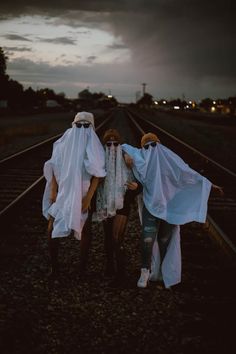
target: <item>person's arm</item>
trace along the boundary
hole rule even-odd
[[[141,193],[143,189],[143,187],[141,183],[137,180],[134,181],[130,182],[128,182],[126,183],[127,189],[133,191],[135,191],[135,195],[137,195]]]
[[[212,184],[212,190],[222,196],[224,195],[224,193],[223,188],[217,185]]]
[[[56,201],[58,190],[58,185],[55,177],[53,173],[52,177],[51,186],[50,195],[50,199],[51,203],[54,203]]]
[[[85,197],[83,197],[82,202],[82,212],[86,212],[89,208],[90,206],[91,200],[98,186],[100,178],[99,177],[95,177],[93,176],[91,180],[90,186],[87,193]]]
[[[131,156],[123,151],[123,156],[125,163],[128,168],[132,168],[133,166],[133,160]]]
[[[125,184],[127,187],[127,189],[132,190],[136,190],[138,187],[138,183],[137,183],[134,181],[130,182],[128,182]]]

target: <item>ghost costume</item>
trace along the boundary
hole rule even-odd
[[[124,197],[127,190],[126,183],[134,181],[134,177],[131,169],[128,168],[125,163],[123,158],[121,144],[116,147],[112,145],[111,147],[105,147],[106,164],[106,168],[107,174],[104,183],[100,184],[97,190],[96,209],[95,219],[98,221],[102,221],[108,218],[115,216],[117,211],[123,208],[124,204]]]
[[[91,124],[88,128],[77,128],[74,123],[72,128],[68,129],[61,138],[54,143],[52,156],[50,160],[45,163],[44,168],[44,175],[47,181],[43,197],[43,214],[48,220],[51,215],[54,218],[52,238],[63,237],[68,236],[73,229],[76,238],[81,240],[81,232],[89,213],[82,213],[82,199],[87,193],[90,186],[90,181],[92,176],[99,177],[103,177],[106,175],[105,168],[105,161],[104,150]],[[53,173],[55,177],[58,185],[58,192],[56,200],[52,205],[50,201],[50,191]]]
[[[149,147],[148,150],[135,148],[126,144],[122,145],[123,150],[132,157],[134,164],[133,170],[135,177],[143,184],[143,203],[150,214],[172,225],[177,225],[173,229],[173,233],[169,243],[165,257],[162,263],[161,271],[166,288],[181,281],[181,261],[180,238],[180,231],[179,226],[189,222],[196,221],[201,223],[205,223],[207,212],[207,204],[212,184],[211,182],[192,169],[176,154],[161,144],[159,143],[154,147]],[[153,281],[158,279],[160,265],[160,253],[156,240],[153,247],[152,264],[151,266]]]

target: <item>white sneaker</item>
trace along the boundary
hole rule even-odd
[[[149,269],[145,268],[141,268],[141,275],[137,283],[137,286],[141,288],[146,288],[149,280],[150,273]]]

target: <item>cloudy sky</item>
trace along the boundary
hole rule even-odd
[[[30,86],[34,88],[49,87],[58,92],[65,92],[68,97],[76,97],[78,92],[87,87],[92,91],[101,91],[114,94],[120,101],[135,101],[136,91],[141,91],[143,82],[147,83],[147,90],[156,98],[176,98],[185,95],[186,99],[200,99],[204,97],[227,97],[236,94],[235,1],[186,0],[77,0],[9,0],[0,4],[0,43],[9,58],[8,65],[8,74],[26,87]]]

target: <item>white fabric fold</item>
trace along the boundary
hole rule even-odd
[[[124,151],[128,153],[134,160],[134,166],[133,171],[135,176],[143,185],[143,195],[144,203],[147,209],[151,214],[172,224],[177,225],[181,225],[193,221],[204,223],[207,215],[207,205],[212,183],[210,181],[192,169],[176,154],[164,146],[158,143],[156,147],[149,147],[148,150],[135,148],[126,144],[122,146]]]
[[[101,221],[113,216],[116,215],[116,211],[123,208],[124,200],[125,193],[127,189],[126,182],[132,182],[134,178],[132,171],[126,165],[123,158],[122,153],[122,149],[120,145],[116,147],[112,145],[111,147],[106,147],[105,150],[106,170],[107,174],[105,179],[99,186],[97,190],[96,211],[94,216],[94,220]]]
[[[203,223],[206,219],[207,213],[207,206],[209,195],[211,188],[211,182],[192,169],[176,154],[164,146],[158,143],[156,147],[149,147],[149,149],[139,149],[126,144],[122,146],[123,150],[132,157],[134,162],[133,170],[135,177],[143,184],[143,195],[138,197],[139,213],[140,219],[142,223],[142,213],[143,203],[151,214],[171,224],[175,225],[167,251],[160,268],[160,255],[158,243],[158,234],[153,246],[151,268],[152,280],[158,280],[161,272],[166,288],[181,282],[181,259],[180,236],[180,229],[179,225],[194,221]]]
[[[44,170],[44,174],[47,181],[43,198],[43,214],[47,219],[51,214],[54,218],[52,237],[61,237],[68,236],[73,229],[75,236],[80,239],[82,229],[87,218],[87,213],[82,213],[81,209],[82,203],[82,198],[86,195],[90,185],[91,176],[102,177],[106,176],[105,167],[105,161],[104,150],[96,134],[91,126],[88,128],[73,126],[64,133],[63,137],[54,143],[52,156],[50,160],[45,163]],[[50,204],[50,190],[52,174],[54,174],[58,184],[58,193],[55,203]]]
[[[180,235],[180,226],[176,225],[174,226],[169,244],[167,248],[167,251],[161,266],[161,260],[159,247],[157,237],[158,239],[158,235],[157,235],[153,245],[151,263],[151,281],[157,281],[163,279],[164,284],[166,288],[177,284],[181,282],[181,278],[182,264],[181,258]],[[142,212],[144,204],[143,201],[143,195],[139,194],[137,199],[138,203],[138,211],[141,225],[142,223]],[[160,222],[165,222],[164,220]]]
[[[160,263],[161,259],[160,258],[160,252],[158,242],[156,239],[153,246],[151,265],[151,281],[157,281],[163,279],[164,284],[166,288],[177,284],[181,282],[181,272],[182,268],[181,259],[180,234],[180,227],[176,225],[173,229],[172,235],[168,246],[166,254],[161,265]]]

